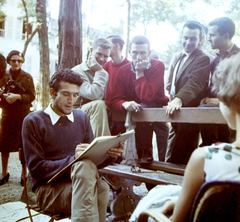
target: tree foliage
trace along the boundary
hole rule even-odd
[[[158,24],[162,22],[167,22],[173,25],[174,26],[178,23],[185,20],[186,18],[185,14],[178,12],[181,12],[182,3],[181,1],[167,0],[147,0],[143,1],[139,0],[133,0],[132,2],[131,19],[131,26],[134,27],[134,24],[142,24],[144,28],[144,35],[146,35],[148,25],[154,22]]]
[[[6,15],[2,10],[2,5],[3,7],[4,0],[0,0],[0,22],[5,21]]]

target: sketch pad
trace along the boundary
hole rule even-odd
[[[127,132],[116,136],[104,136],[98,137],[94,139],[80,156],[61,170],[50,179],[47,183],[51,183],[52,182],[60,176],[67,170],[75,163],[80,160],[85,159],[90,159],[97,166],[106,160],[109,156],[106,155],[107,151],[112,148],[114,147],[118,147],[119,146],[119,142],[122,142],[126,140],[132,135],[134,134],[134,130],[131,130]]]

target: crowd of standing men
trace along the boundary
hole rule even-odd
[[[233,55],[240,51],[240,50],[232,41],[235,31],[235,25],[233,21],[226,17],[221,17],[210,22],[208,28],[196,21],[189,21],[184,24],[181,35],[182,47],[182,51],[174,54],[169,65],[165,86],[163,81],[164,77],[164,65],[161,61],[151,58],[150,43],[146,37],[142,36],[137,36],[133,38],[129,46],[129,51],[132,61],[127,64],[123,63],[124,59],[121,55],[121,49],[123,46],[123,40],[118,36],[110,36],[109,40],[113,42],[113,46],[118,45],[119,49],[111,53],[112,60],[102,67],[109,73],[109,81],[107,91],[107,95],[106,102],[108,109],[124,112],[128,111],[141,112],[141,108],[149,107],[161,107],[166,106],[166,115],[171,115],[182,107],[218,106],[219,101],[215,98],[217,94],[211,91],[212,84],[211,79],[214,72],[220,61]],[[210,145],[217,141],[228,142],[234,138],[234,131],[230,130],[227,125],[221,125],[172,123],[170,129],[163,123],[138,123],[136,129],[136,146],[139,162],[152,162],[152,132],[155,131],[157,140],[159,160],[175,163],[187,164],[190,156],[194,149],[198,148],[199,136],[200,132],[202,139],[201,146]],[[216,57],[203,51],[203,47],[207,39],[210,42],[212,49],[219,49]],[[166,88],[169,94],[169,102],[164,93]],[[118,60],[114,60],[118,55]]]
[[[120,36],[116,35],[96,39],[93,43],[87,61],[70,69],[57,71],[52,77],[49,84],[52,101],[47,108],[30,114],[23,120],[29,112],[29,105],[22,119],[23,125],[22,131],[23,145],[26,162],[32,178],[33,188],[37,196],[37,203],[46,211],[72,215],[72,221],[105,221],[105,216],[109,195],[109,189],[106,183],[100,179],[95,165],[90,161],[86,160],[78,162],[72,166],[71,171],[67,177],[53,184],[47,184],[48,180],[57,172],[62,169],[77,157],[95,137],[113,134],[124,131],[122,124],[111,120],[111,111],[130,112],[141,112],[141,108],[160,108],[166,106],[166,115],[172,115],[182,107],[218,106],[218,101],[215,93],[211,91],[212,81],[212,76],[217,66],[222,60],[235,54],[240,50],[231,40],[235,31],[235,26],[232,20],[226,17],[221,17],[210,22],[208,29],[196,21],[189,21],[185,23],[181,32],[182,51],[174,54],[169,65],[166,84],[164,78],[165,65],[159,60],[151,57],[151,48],[149,40],[144,36],[136,36],[130,41],[129,49],[130,61],[122,56],[124,41]],[[158,149],[158,157],[160,161],[187,164],[191,154],[198,146],[198,138],[200,132],[202,137],[202,145],[210,145],[216,141],[228,142],[235,134],[226,126],[210,126],[196,124],[172,123],[169,129],[166,123],[144,123],[137,123],[135,133],[138,162],[149,163],[153,162],[152,151],[152,136],[155,131]],[[2,100],[11,105],[18,99],[17,103],[26,105],[29,100],[27,96],[30,92],[22,81],[25,91],[16,95],[3,93]],[[106,154],[110,156],[101,167],[111,163],[121,156],[124,144],[120,143],[118,147],[114,147]],[[212,49],[218,49],[217,58],[202,51],[207,38],[211,44]],[[24,57],[16,50],[9,58],[12,64],[22,64]],[[6,164],[4,165],[0,185],[5,183],[10,179]],[[1,72],[5,75],[4,58],[0,58],[2,62]],[[13,66],[10,70],[11,78],[15,80]],[[33,89],[32,100],[36,93]],[[3,159],[5,151],[1,150]],[[165,95],[167,89],[169,97]],[[1,142],[4,142],[2,133]],[[15,101],[10,101],[14,97]]]

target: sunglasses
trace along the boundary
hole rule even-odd
[[[23,60],[21,60],[11,59],[10,61],[14,63],[18,62],[19,63],[23,63]]]

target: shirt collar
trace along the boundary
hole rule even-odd
[[[182,55],[185,55],[186,59],[187,58],[196,50],[192,51],[191,53],[188,53],[184,51],[182,51]]]
[[[54,112],[51,106],[51,102],[46,109],[43,111],[49,115],[53,126],[54,125],[55,125],[61,116],[60,116]],[[68,115],[65,116],[72,122],[74,122],[74,119],[73,112],[72,112]]]
[[[118,64],[122,63],[125,59],[122,55],[121,57],[121,61],[119,63],[115,63],[113,62],[115,61],[111,60],[113,64]]]
[[[136,74],[135,68],[133,64],[133,62],[131,62],[131,71],[132,71]],[[149,58],[147,58],[149,61],[148,65],[146,69],[150,69],[151,67],[151,59]]]
[[[83,62],[82,65],[82,69],[83,71],[87,71],[90,70],[91,71],[89,67],[87,66],[87,62]]]
[[[221,57],[222,58],[223,58],[227,57],[230,53],[232,49],[234,44],[232,43],[230,47],[224,52],[223,53],[217,52],[216,55]]]

